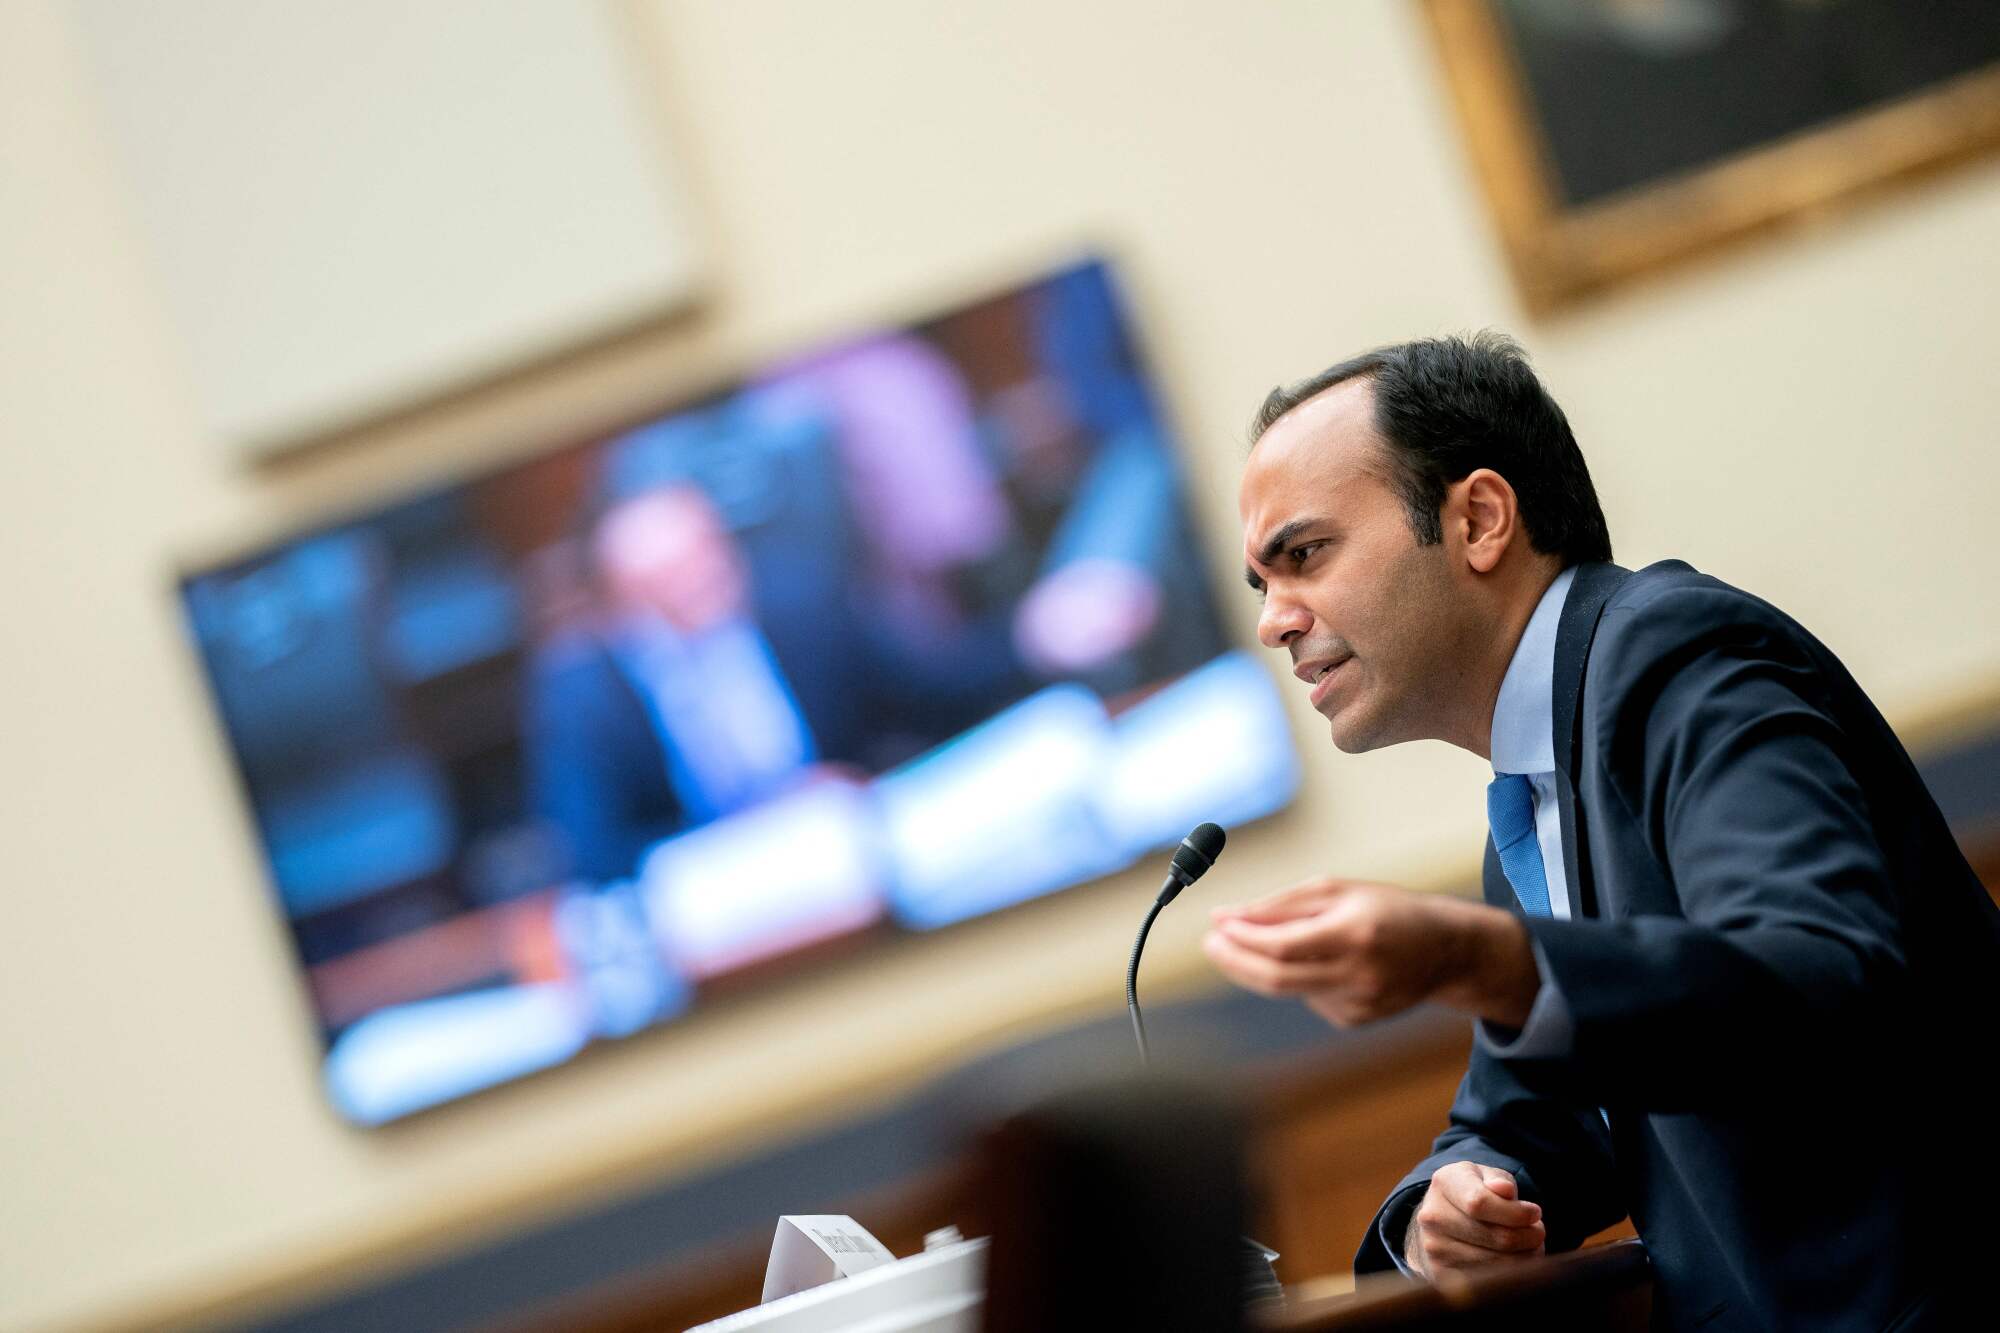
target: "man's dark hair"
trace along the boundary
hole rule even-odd
[[[1503,475],[1516,492],[1522,521],[1533,550],[1559,556],[1564,566],[1612,559],[1608,529],[1584,459],[1563,412],[1541,385],[1520,346],[1504,335],[1486,330],[1470,336],[1427,339],[1382,347],[1342,362],[1306,380],[1273,389],[1257,413],[1251,430],[1252,446],[1281,417],[1311,397],[1346,380],[1366,378],[1372,382],[1375,424],[1387,447],[1390,483],[1401,499],[1419,543],[1432,545],[1442,540],[1441,507],[1448,485],[1483,467]]]

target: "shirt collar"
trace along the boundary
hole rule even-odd
[[[1498,692],[1491,726],[1490,753],[1494,772],[1531,774],[1552,771],[1555,767],[1552,733],[1553,719],[1552,698],[1556,639],[1560,616],[1575,573],[1575,566],[1564,569],[1546,590],[1521,635]]]

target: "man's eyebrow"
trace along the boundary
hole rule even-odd
[[[1280,526],[1266,541],[1255,557],[1258,563],[1267,565],[1272,563],[1296,537],[1306,531],[1326,524],[1331,521],[1322,516],[1310,516],[1290,521]],[[1245,579],[1252,590],[1261,594],[1265,589],[1265,582],[1252,566],[1246,564],[1244,571]]]
[[[1257,555],[1258,562],[1267,565],[1273,562],[1294,539],[1303,532],[1328,521],[1321,517],[1308,517],[1293,520],[1279,527],[1265,542]]]

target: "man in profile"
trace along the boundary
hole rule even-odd
[[[1337,1025],[1369,1022],[1428,1000],[1477,1019],[1471,1063],[1434,1150],[1390,1195],[1356,1257],[1358,1272],[1398,1267],[1425,1278],[1565,1249],[1630,1215],[1655,1268],[1659,1326],[1677,1330],[1943,1328],[1982,1189],[1944,1145],[1969,1137],[1976,1049],[2000,955],[2000,918],[1894,734],[1833,654],[1779,610],[1675,560],[1631,572],[1613,564],[1607,527],[1571,428],[1513,343],[1491,334],[1383,347],[1268,397],[1239,492],[1248,581],[1263,599],[1259,639],[1287,653],[1338,747],[1351,754],[1415,739],[1442,739],[1492,762],[1482,904],[1327,877],[1216,914],[1204,948],[1226,976],[1263,994],[1296,996]]]

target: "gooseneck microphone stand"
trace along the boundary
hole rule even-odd
[[[1211,867],[1226,841],[1224,830],[1212,823],[1204,823],[1191,832],[1176,850],[1165,884],[1149,909],[1138,932],[1128,968],[1126,989],[1127,1000],[1142,1066],[1150,1066],[1150,1055],[1143,1019],[1137,998],[1136,981],[1140,960],[1150,928],[1164,907]],[[1283,1304],[1283,1290],[1274,1268],[1277,1252],[1248,1236],[1242,1238],[1243,1289],[1246,1302],[1252,1305]]]
[[[1149,1065],[1150,1057],[1146,1033],[1136,991],[1136,980],[1144,945],[1151,927],[1161,911],[1185,888],[1212,867],[1226,840],[1225,831],[1213,823],[1203,823],[1190,833],[1175,851],[1167,878],[1138,931],[1128,968],[1126,989],[1128,1005],[1142,1065]]]
[[[1150,927],[1165,905],[1163,901],[1156,900],[1149,910],[1140,928],[1131,954],[1126,983],[1127,1001],[1142,1065],[1149,1064],[1150,1057],[1145,1028],[1136,993],[1136,981],[1141,955]]]

